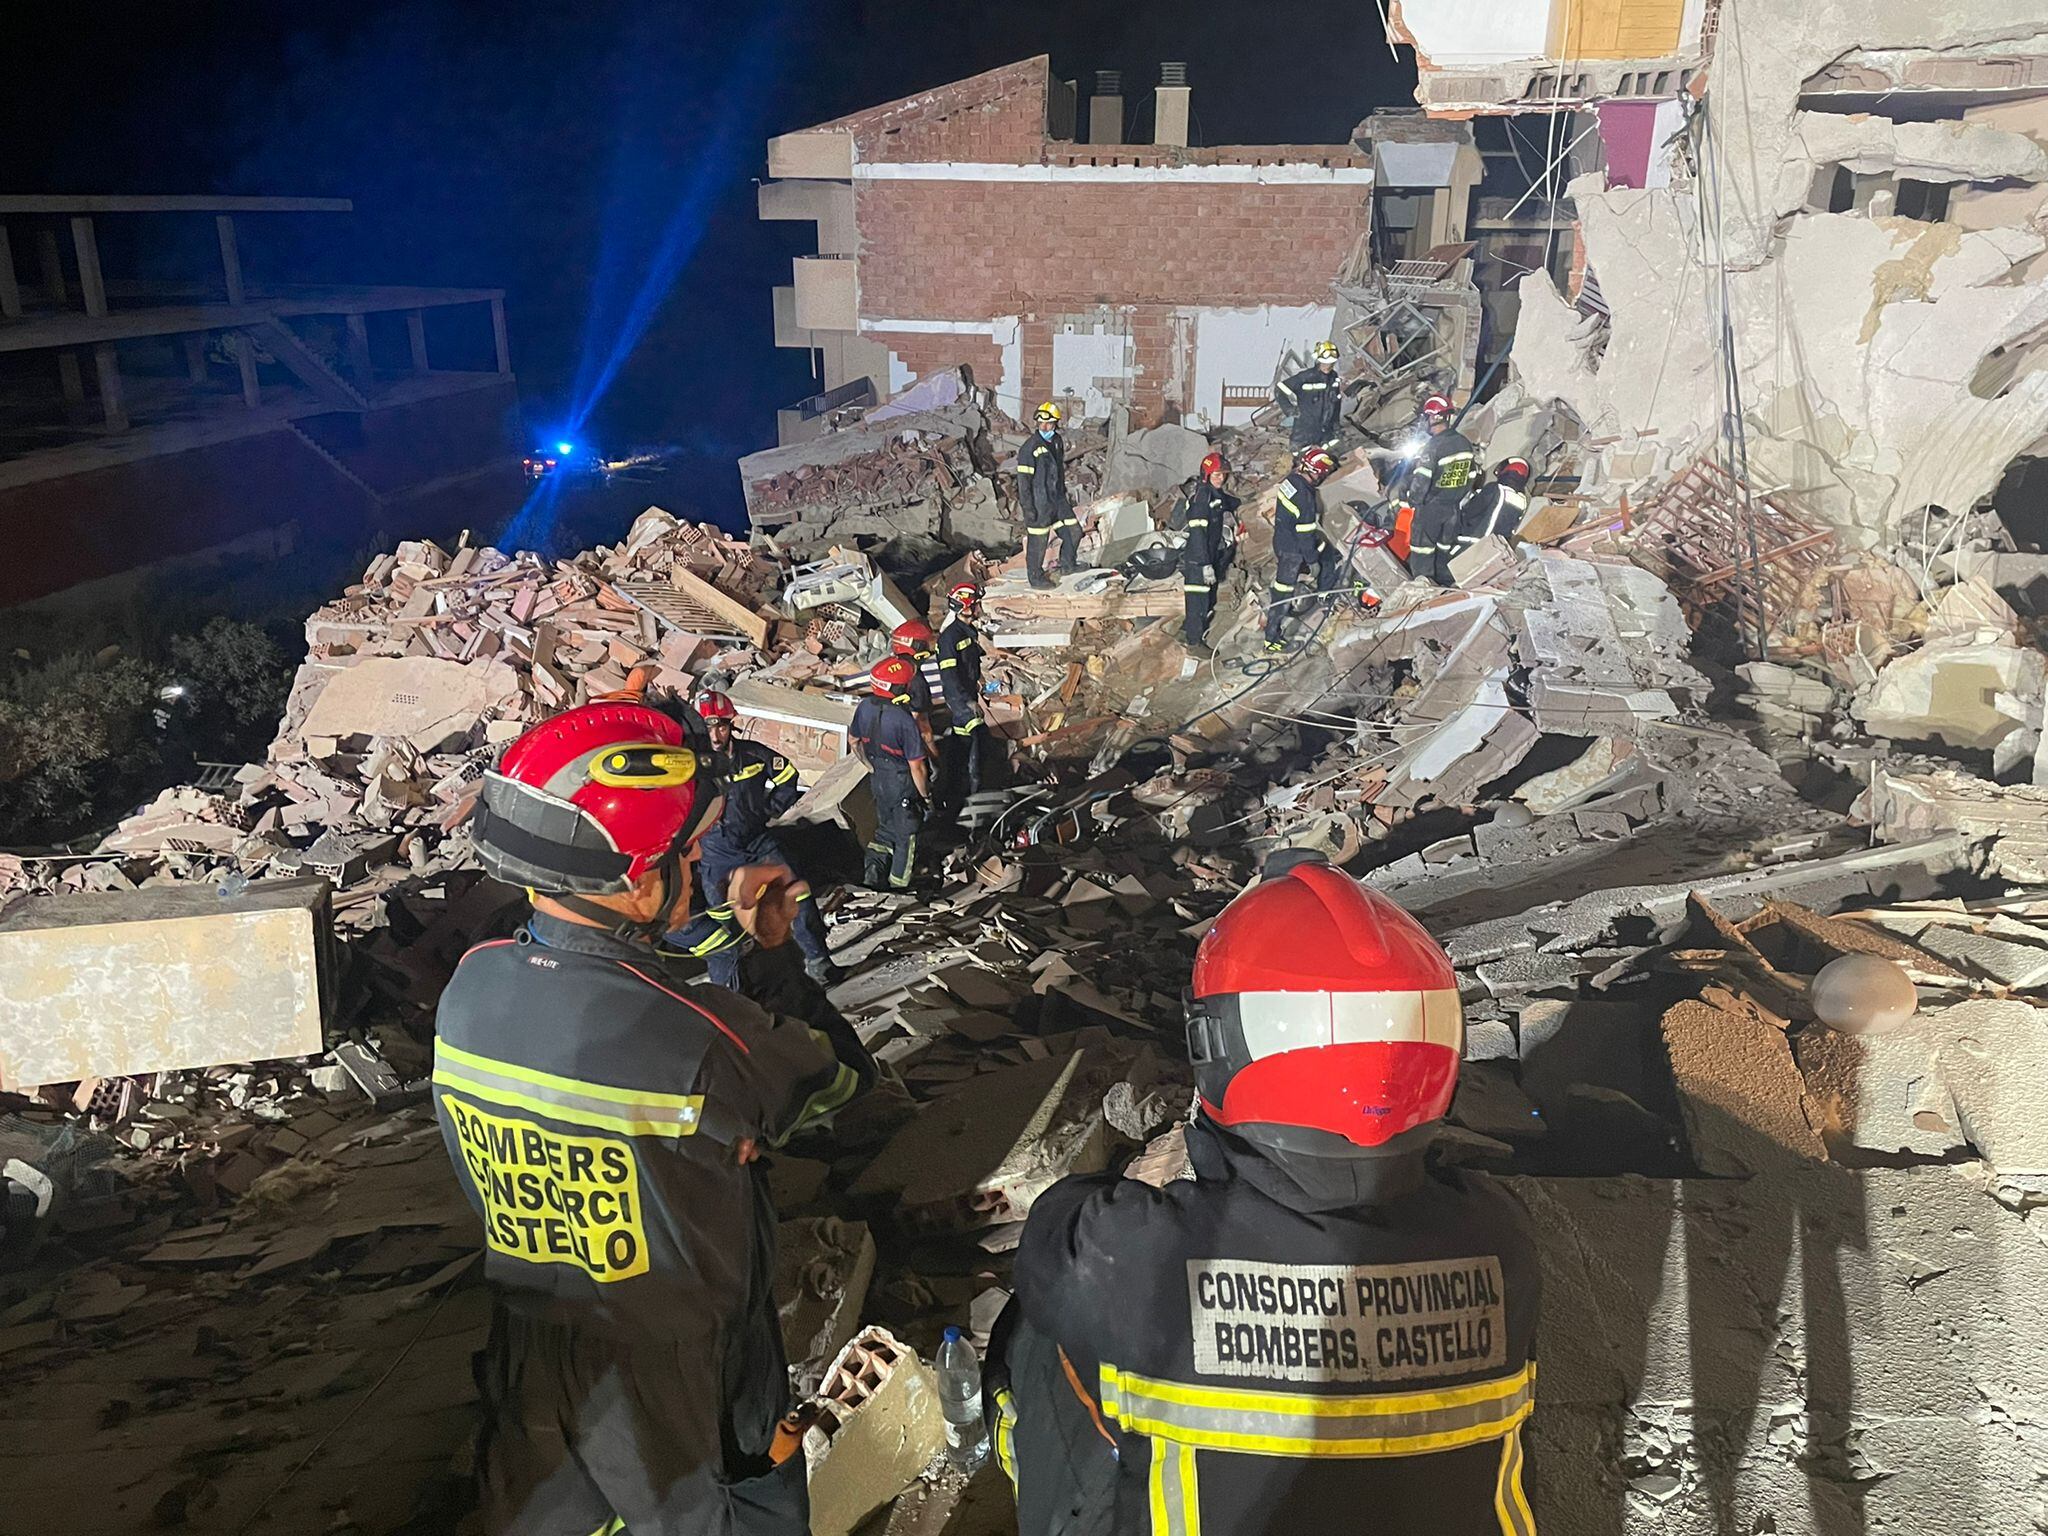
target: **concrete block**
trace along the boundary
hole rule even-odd
[[[7,1025],[0,1033],[0,1083],[10,1090],[95,1076],[118,1076],[317,1053],[322,1049],[323,988],[332,972],[329,888],[323,879],[261,881],[224,900],[210,884],[57,895],[19,902],[0,921],[0,995]]]
[[[1941,741],[1952,747],[1990,749],[2021,723],[1995,706],[1999,693],[2030,699],[2041,698],[2048,675],[2048,660],[2037,650],[2005,644],[1971,644],[1929,647],[1891,661],[1858,701],[1853,712],[1871,734],[1893,739]]]
[[[1811,1100],[1820,1113],[1820,1130],[1831,1151],[1839,1157],[1853,1149],[1890,1156],[1902,1153],[1940,1159],[1965,1148],[1959,1117],[1937,1061],[1938,1033],[1923,1021],[1916,1021],[1893,1033],[1854,1035],[1819,1026],[1803,1029],[1796,1043],[1796,1055]]]
[[[945,1425],[935,1376],[914,1351],[880,1327],[870,1327],[849,1342],[833,1362],[820,1389],[821,1421],[806,1432],[804,1446],[811,1504],[809,1529],[813,1536],[848,1536],[863,1520],[908,1488],[945,1447]]]
[[[418,752],[431,753],[462,746],[488,707],[520,694],[517,674],[505,663],[468,664],[429,657],[369,657],[334,675],[322,688],[300,726],[301,737],[360,738],[401,737]]]

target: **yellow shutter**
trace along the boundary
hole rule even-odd
[[[1565,0],[1554,15],[1551,56],[1563,60],[1616,60],[1661,58],[1677,51],[1685,0]]]

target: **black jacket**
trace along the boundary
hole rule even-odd
[[[1197,486],[1188,504],[1186,518],[1187,538],[1183,548],[1183,572],[1198,573],[1205,567],[1219,567],[1233,544],[1240,499],[1204,482]]]
[[[964,619],[956,615],[951,617],[940,632],[938,643],[938,663],[945,702],[955,724],[961,724],[979,716],[982,678],[982,649],[976,629]]]
[[[1491,1185],[1443,1174],[1376,1208],[1346,1178],[1356,1164],[1310,1159],[1276,1162],[1198,1120],[1188,1135],[1197,1178],[1157,1189],[1108,1174],[1065,1178],[1033,1205],[1016,1259],[1015,1294],[992,1339],[989,1379],[997,1452],[1016,1480],[1022,1536],[1213,1531],[1252,1536],[1361,1529],[1440,1536],[1534,1536],[1520,1477],[1522,1424],[1534,1402],[1533,1354],[1541,1275],[1520,1209]]]
[[[775,819],[791,809],[801,797],[802,789],[795,767],[786,758],[761,743],[735,736],[725,754],[713,754],[712,764],[726,799],[720,821],[705,835],[706,844],[742,849],[751,844]]]
[[[1065,476],[1065,447],[1063,437],[1056,430],[1049,439],[1034,431],[1026,440],[1018,455],[1019,494],[1028,531],[1046,532],[1071,511]]]
[[[719,1464],[721,1426],[739,1426],[748,1453],[762,1451],[787,1389],[773,1294],[775,1216],[762,1175],[737,1160],[743,1140],[771,1146],[848,1101],[875,1072],[856,1036],[781,949],[762,953],[747,984],[776,1014],[729,990],[680,980],[650,948],[536,913],[516,938],[479,945],[462,958],[439,1002],[433,1080],[434,1105],[461,1188],[483,1221],[487,1278],[510,1311],[654,1350],[715,1388],[686,1464]]]
[[[1454,505],[1467,494],[1475,477],[1477,456],[1473,443],[1453,428],[1428,438],[1408,473],[1401,494],[1410,504],[1419,505],[1425,501],[1449,500]]]
[[[1527,514],[1528,499],[1525,491],[1495,482],[1468,497],[1459,508],[1458,543],[1467,545],[1489,536],[1510,538]]]
[[[1300,445],[1327,443],[1337,435],[1342,406],[1342,396],[1335,370],[1327,373],[1314,365],[1281,381],[1276,387],[1277,397],[1296,412],[1291,436],[1294,443]]]
[[[1321,523],[1322,512],[1319,491],[1299,470],[1288,474],[1277,490],[1273,512],[1275,552],[1306,546],[1312,548],[1323,538]]]

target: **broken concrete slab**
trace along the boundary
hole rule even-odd
[[[1892,739],[1939,741],[1954,748],[1991,749],[2024,724],[2024,717],[2002,711],[1997,704],[1999,694],[2038,701],[2048,687],[2048,658],[2036,649],[2008,644],[1932,645],[1891,661],[1852,707],[1856,717],[1871,734]]]
[[[1175,493],[1197,477],[1201,462],[1211,446],[1204,434],[1173,423],[1111,435],[1101,486],[1104,492],[1150,492],[1160,495]]]
[[[1066,1173],[1098,1171],[1107,1164],[1107,1143],[1100,1103],[1115,1070],[1111,1055],[1090,1049],[984,1073],[930,1104],[889,1142],[849,1188],[853,1197],[893,1194],[904,1211],[927,1223],[960,1227],[1023,1219],[1037,1195]]]
[[[1726,1176],[1775,1171],[1807,1162],[1825,1162],[1827,1155],[1806,1102],[1804,1084],[1782,1026],[1743,999],[1717,988],[1709,988],[1702,999],[1679,1003],[1665,1013],[1661,1026],[1693,1156],[1704,1172]]]
[[[1918,943],[1933,954],[1955,962],[1987,980],[2019,990],[2037,990],[2048,985],[2048,947],[1995,937],[1989,934],[1935,924],[1920,933]]]
[[[774,1288],[787,1358],[793,1367],[822,1362],[838,1354],[858,1330],[876,1260],[876,1244],[867,1224],[822,1217],[781,1222],[778,1230],[776,1274]]]
[[[518,679],[510,667],[497,663],[478,666],[426,656],[367,657],[335,672],[313,702],[300,727],[300,737],[335,739],[400,738],[421,754],[462,747],[488,708],[521,695]]]
[[[332,984],[330,892],[324,879],[257,881],[229,898],[210,885],[154,886],[133,891],[64,894],[22,901],[0,916],[0,998],[6,998],[7,1027],[0,1034],[0,1083],[17,1092],[34,1085],[318,1053],[322,1048],[323,989]]]

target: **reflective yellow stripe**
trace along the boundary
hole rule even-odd
[[[958,658],[949,658],[939,662],[939,666],[941,670],[958,667]]]
[[[1128,1430],[1201,1448],[1289,1456],[1369,1457],[1411,1455],[1481,1443],[1511,1433],[1534,1408],[1534,1363],[1510,1377],[1454,1389],[1407,1393],[1367,1393],[1323,1396],[1200,1387],[1138,1376],[1105,1362],[1101,1368],[1102,1412]]]
[[[1207,592],[1212,589],[1206,585],[1192,584],[1183,582],[1183,588],[1184,592],[1192,593],[1197,592]]]
[[[1154,1437],[1151,1441],[1151,1460],[1148,1481],[1153,1536],[1199,1536],[1200,1522],[1195,1449],[1167,1438]]]
[[[797,777],[797,771],[794,765],[785,761],[783,768],[769,780],[770,785],[778,787]]]
[[[1502,1536],[1536,1536],[1536,1524],[1521,1479],[1524,1458],[1519,1425],[1503,1437],[1497,1480],[1495,1506]]]
[[[1048,524],[1043,526],[1027,526],[1027,533],[1031,535],[1037,535],[1042,536],[1050,533],[1053,525]]]
[[[739,782],[756,776],[764,772],[765,764],[756,762],[740,769],[729,776],[729,782]]]
[[[1020,462],[1017,467],[1017,472],[1021,474],[1035,474],[1035,467]]]
[[[1199,528],[1206,528],[1210,525],[1208,519],[1189,519],[1185,526],[1190,529]]]
[[[444,1040],[437,1040],[434,1047],[437,1063],[444,1058],[455,1065],[552,1089],[583,1098],[609,1101],[617,1104],[678,1109],[702,1104],[702,1096],[658,1093],[646,1090],[623,1088],[547,1073],[458,1048]]]
[[[1284,505],[1298,517],[1300,516],[1300,509],[1298,505],[1286,492],[1284,488],[1276,494],[1276,500],[1279,504]]]
[[[995,1396],[997,1419],[995,1438],[995,1449],[999,1465],[1014,1487],[1018,1484],[1015,1454],[1015,1430],[1018,1418],[1014,1394],[1007,1387],[997,1389]]]
[[[982,727],[983,721],[978,717],[973,717],[964,724],[954,725],[953,734],[957,736],[965,736]]]
[[[657,1120],[609,1114],[541,1094],[523,1092],[492,1082],[475,1078],[437,1062],[433,1074],[434,1083],[496,1103],[527,1110],[553,1120],[636,1136],[651,1136],[671,1139],[695,1135],[704,1100],[702,1096],[687,1096],[684,1106]]]
[[[842,1106],[855,1096],[859,1087],[858,1077],[853,1069],[841,1063],[832,1080],[805,1102],[788,1132],[773,1144],[777,1146],[797,1131],[808,1127],[812,1122]],[[828,1055],[832,1049],[828,1039],[820,1031],[811,1030],[811,1037]]]
[[[1278,593],[1290,592],[1294,590],[1293,584],[1276,581],[1271,584],[1271,591]]]

